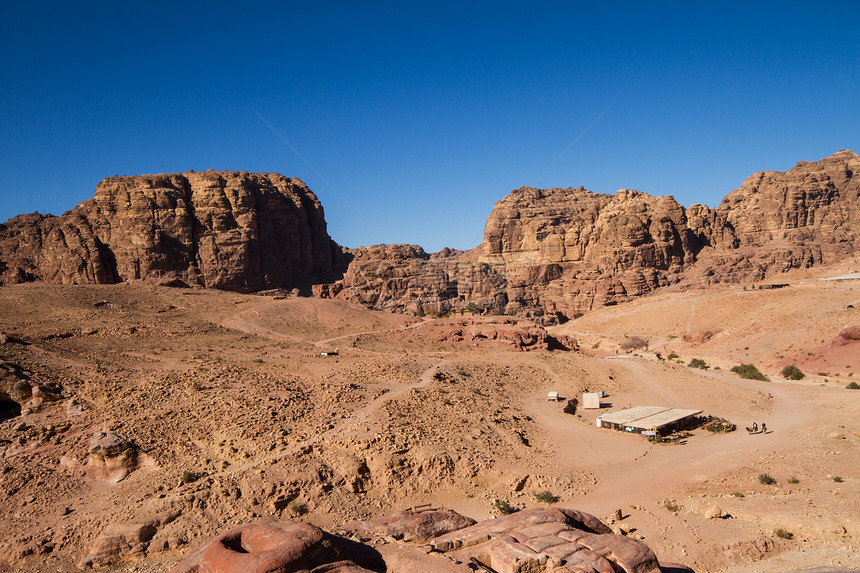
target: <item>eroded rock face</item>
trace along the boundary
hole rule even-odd
[[[352,251],[354,258],[343,281],[317,289],[320,296],[336,296],[374,308],[418,313],[458,311],[472,305],[480,311],[508,310],[543,321],[568,318],[595,307],[619,303],[666,286],[684,282],[695,284],[757,281],[775,273],[836,261],[854,251],[860,219],[860,157],[845,149],[818,162],[802,162],[786,173],[770,171],[753,174],[714,209],[700,204],[685,208],[670,196],[653,196],[634,190],[620,190],[614,195],[596,194],[583,188],[551,189],[518,188],[497,203],[487,221],[482,245],[470,252],[446,252],[428,256],[420,247],[402,245],[369,247]]]
[[[752,175],[714,209],[700,204],[685,208],[670,196],[654,196],[634,190],[620,190],[615,195],[597,194],[583,188],[551,189],[519,188],[497,202],[486,223],[482,245],[468,253],[447,249],[431,255],[415,245],[380,245],[344,251],[328,238],[320,202],[301,181],[274,174],[214,172],[108,178],[98,185],[95,196],[61,217],[21,215],[0,226],[0,283],[40,280],[65,283],[112,283],[136,278],[174,285],[188,284],[248,292],[274,288],[311,287],[316,296],[342,298],[371,308],[419,314],[466,310],[483,313],[511,312],[548,324],[596,307],[620,303],[669,285],[753,282],[783,271],[837,261],[854,252],[860,226],[860,157],[846,149],[817,162],[801,162],[787,172],[766,171]]]
[[[248,292],[267,288],[300,286],[329,279],[342,265],[341,251],[327,235],[322,206],[314,194],[299,179],[289,179],[281,175],[210,171],[206,172],[107,178],[98,185],[94,197],[61,216],[21,215],[0,226],[0,282],[8,284],[36,280],[68,284],[91,283],[112,283],[135,279],[177,284],[184,284]]]

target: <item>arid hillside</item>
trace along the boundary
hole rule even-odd
[[[136,281],[119,285],[54,285],[37,283],[0,286],[0,402],[0,454],[2,467],[0,569],[34,572],[76,571],[79,566],[109,565],[118,571],[167,571],[215,533],[264,518],[301,520],[333,531],[347,522],[429,504],[482,520],[498,514],[501,502],[516,508],[563,507],[589,511],[632,539],[644,542],[662,560],[709,572],[751,570],[773,573],[817,565],[856,566],[860,497],[860,392],[845,388],[856,375],[857,340],[836,338],[844,328],[859,324],[860,281],[818,281],[824,275],[807,271],[787,277],[788,287],[776,290],[723,286],[664,293],[595,311],[559,327],[545,328],[520,318],[459,314],[443,319],[374,312],[344,301],[155,286]],[[653,444],[640,436],[595,427],[597,414],[640,404],[687,408],[730,420],[739,430],[713,434],[701,428],[677,443]],[[728,369],[741,362],[754,363],[771,381],[745,380]],[[605,391],[601,410],[582,410],[582,391]],[[808,375],[800,381],[785,381],[778,372],[792,362]],[[373,546],[384,555],[399,554],[399,544],[380,538]],[[415,570],[414,560],[387,560],[389,571]],[[768,433],[750,435],[744,427],[767,423]],[[806,365],[827,359],[826,377]],[[686,366],[693,357],[706,361],[708,370]],[[562,401],[546,401],[548,391],[559,391]],[[648,347],[630,347],[633,338],[642,338]],[[764,473],[776,483],[760,483]]]

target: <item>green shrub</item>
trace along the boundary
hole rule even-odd
[[[697,368],[702,369],[706,369],[709,367],[704,360],[697,358],[693,358],[688,364],[689,367]]]
[[[737,426],[726,419],[714,416],[708,416],[708,417],[704,425],[705,429],[713,433],[719,433],[724,432],[726,433],[734,431]]]
[[[852,381],[845,387],[848,389],[860,389],[860,384],[854,381]]]
[[[745,496],[743,493],[739,492],[736,491],[731,493],[732,496],[738,498],[744,498]]]
[[[800,380],[804,378],[805,374],[798,368],[794,365],[789,365],[782,368],[781,375],[785,378],[791,380]]]
[[[292,501],[288,506],[289,511],[296,516],[302,516],[308,512],[307,506],[296,501]]]
[[[737,373],[741,378],[765,381],[769,381],[768,377],[763,374],[752,364],[741,364],[731,368],[731,371]]]
[[[186,484],[191,483],[199,479],[201,476],[196,473],[191,471],[186,470],[182,472],[181,480],[181,484]]]
[[[535,492],[535,498],[540,502],[548,504],[552,504],[558,502],[560,498],[556,496],[548,490],[542,490],[544,491]]]
[[[673,360],[679,358],[679,356],[676,352],[672,351],[667,357],[668,360]]]
[[[509,515],[516,512],[518,510],[512,506],[506,501],[496,499],[493,504],[493,508],[501,515]]]
[[[789,540],[793,538],[793,534],[784,529],[780,528],[774,531],[774,534],[778,537],[784,539]]]
[[[787,482],[791,484],[797,484],[799,483],[799,479],[794,476],[790,476],[792,477],[788,478]]]
[[[844,481],[842,477],[838,476],[833,476],[833,481],[837,483],[841,483]]]
[[[768,485],[773,485],[777,483],[775,479],[771,476],[770,475],[765,473],[766,474],[760,474],[758,479],[761,484]]]

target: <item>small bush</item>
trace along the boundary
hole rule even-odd
[[[640,348],[647,348],[648,342],[644,339],[635,335],[630,337],[626,337],[620,344],[620,349],[627,351]]]
[[[709,367],[704,360],[697,358],[693,358],[688,364],[689,367],[697,368],[702,369],[706,369]]]
[[[793,534],[784,529],[780,528],[774,531],[774,533],[777,537],[788,540],[793,539]]]
[[[548,504],[552,504],[558,502],[560,498],[556,496],[548,490],[543,490],[534,494],[536,499],[540,502]]]
[[[292,501],[288,506],[289,511],[294,515],[299,516],[305,515],[308,511],[307,506],[296,501]]]
[[[731,371],[737,373],[741,378],[765,381],[769,381],[769,379],[757,369],[755,365],[751,364],[741,364],[731,368]]]
[[[794,365],[784,366],[780,374],[785,378],[791,380],[800,380],[804,378],[805,374],[798,368]]]
[[[196,473],[191,471],[186,470],[182,472],[181,480],[181,484],[185,485],[186,484],[191,483],[199,479],[201,476]]]
[[[510,505],[507,501],[503,500],[495,500],[493,504],[493,508],[501,515],[509,515],[516,512],[518,510]]]
[[[672,351],[667,357],[668,360],[673,360],[679,358],[679,356],[676,352]]]
[[[736,491],[731,493],[732,496],[738,498],[744,498],[745,496],[743,493],[739,492]]]
[[[705,429],[713,433],[719,433],[723,432],[728,433],[736,430],[736,425],[726,419],[714,416],[708,416],[708,417],[704,425]]]
[[[765,473],[766,474],[760,474],[758,479],[761,484],[768,485],[773,485],[777,483],[775,479],[771,476],[770,475]]]
[[[839,476],[835,476],[832,478],[834,482],[839,483],[841,483],[845,480]]]
[[[799,479],[794,476],[790,476],[792,477],[788,478],[787,482],[791,484],[797,484],[799,483]]]
[[[860,384],[854,381],[852,381],[845,387],[848,389],[860,389]]]
[[[663,501],[663,505],[669,512],[676,513],[681,510],[681,506],[673,500],[667,499]]]

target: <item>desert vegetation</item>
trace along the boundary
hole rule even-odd
[[[761,373],[755,365],[751,364],[740,364],[731,368],[731,371],[737,373],[741,378],[764,381],[769,381],[768,377]]]

